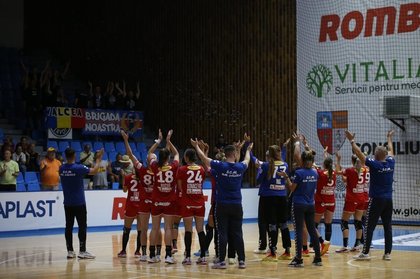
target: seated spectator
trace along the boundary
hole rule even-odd
[[[3,155],[4,160],[0,162],[0,191],[5,191],[12,192],[16,191],[16,178],[19,174],[19,168],[18,163],[12,160],[12,155],[10,150],[5,150],[4,154]]]
[[[111,168],[110,179],[112,183],[116,182],[120,182],[120,178],[122,166],[123,164],[119,161],[122,160],[122,154],[118,153],[117,154],[115,159],[116,160],[111,163]]]
[[[93,165],[94,155],[92,151],[91,153],[91,147],[89,144],[85,144],[87,145],[84,145],[84,149],[80,154],[80,163],[88,167],[89,168],[91,168]]]
[[[59,173],[59,169],[61,165],[60,161],[56,159],[56,152],[54,148],[51,147],[47,149],[47,154],[44,160],[42,160],[40,165],[41,183],[41,189],[45,191],[59,190],[59,180],[60,182]]]
[[[111,166],[107,160],[101,160],[98,172],[94,175],[93,176],[93,189],[107,189],[109,188],[107,176],[108,176],[108,173],[111,173]],[[95,161],[98,153],[99,152],[95,152],[94,159]]]
[[[13,143],[13,142],[10,136],[6,136],[3,140],[3,144],[1,150],[1,154],[3,160],[4,151],[8,150],[12,153],[15,149]]]
[[[119,159],[119,161],[122,165],[121,169],[121,173],[122,177],[124,177],[128,175],[134,174],[134,167],[128,155],[123,155],[120,161]]]
[[[26,155],[24,152],[23,154],[22,145],[17,145],[16,151],[14,152],[12,157],[13,161],[17,162],[19,166],[20,172],[25,173],[27,168],[26,169],[27,158],[26,160]]]
[[[39,163],[39,155],[35,150],[35,144],[31,143],[33,144],[29,144],[28,150],[27,153],[27,171],[39,172],[40,168]]]
[[[27,154],[27,151],[29,147],[28,138],[26,136],[22,136],[19,143],[16,144],[16,150],[18,146],[21,146],[22,148],[22,152],[26,154]]]

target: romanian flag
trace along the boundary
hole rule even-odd
[[[47,128],[71,128],[80,129],[85,127],[86,120],[85,117],[85,113],[83,109],[77,108],[55,107],[47,107],[46,110],[46,124]]]

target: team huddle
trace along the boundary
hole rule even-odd
[[[126,202],[122,249],[117,257],[127,258],[126,250],[133,221],[137,220],[137,245],[135,254],[142,262],[157,263],[161,261],[162,239],[165,246],[164,263],[176,264],[173,254],[177,252],[178,226],[182,218],[185,226],[184,242],[185,246],[183,265],[192,265],[191,254],[193,223],[197,232],[200,250],[196,253],[198,265],[208,265],[209,247],[214,235],[215,254],[213,269],[227,269],[225,258],[229,257],[229,264],[234,264],[237,255],[238,268],[245,268],[245,253],[242,226],[243,216],[241,191],[243,176],[251,162],[256,166],[260,198],[258,212],[259,246],[255,253],[267,255],[261,261],[290,260],[289,267],[303,267],[303,257],[309,256],[308,242],[315,252],[312,264],[316,266],[322,266],[322,256],[328,253],[332,232],[332,221],[335,208],[335,192],[337,177],[341,176],[346,186],[346,195],[341,224],[344,244],[336,253],[361,252],[353,258],[357,260],[370,260],[369,251],[374,230],[380,216],[385,230],[385,247],[384,260],[389,260],[392,247],[392,188],[394,165],[392,142],[393,131],[387,132],[388,148],[382,145],[376,149],[374,158],[367,158],[355,143],[355,135],[346,130],[346,136],[353,148],[352,167],[342,170],[340,153],[336,153],[335,168],[333,159],[328,155],[328,146],[324,151],[324,160],[321,167],[314,163],[315,153],[303,135],[293,134],[293,164],[291,168],[286,162],[288,139],[282,146],[274,145],[268,147],[264,162],[252,154],[253,143],[246,133],[243,140],[226,146],[217,153],[215,161],[208,157],[209,147],[203,140],[191,139],[192,148],[185,151],[181,165],[178,151],[171,141],[172,129],[166,137],[166,147],[159,149],[158,156],[154,153],[164,139],[160,130],[158,138],[148,152],[147,167],[134,156],[129,144],[127,133],[121,131],[127,152],[136,170],[134,174],[125,177],[123,185],[124,192],[128,192]],[[69,215],[74,209],[66,204],[67,188],[63,182],[66,214],[66,240],[70,258],[75,257],[69,233],[74,217],[81,218],[77,212]],[[206,226],[204,226],[205,208],[205,199],[203,195],[203,186],[206,176],[210,177],[212,188],[211,207]],[[349,248],[349,219],[353,215],[356,238],[353,246]],[[296,255],[291,254],[291,238],[288,225],[289,219],[294,223]],[[284,252],[278,255],[277,245],[280,230]],[[325,228],[325,237],[320,236],[318,225],[323,218]],[[85,251],[86,228],[82,225],[84,235],[81,250]],[[72,169],[74,163],[71,159],[62,169]],[[152,220],[152,227],[148,241],[148,229],[150,216]],[[160,234],[162,218],[164,223],[164,234]],[[85,258],[94,258],[90,253],[85,252]],[[96,169],[86,170],[82,173],[92,173]],[[86,214],[85,206],[82,211]]]

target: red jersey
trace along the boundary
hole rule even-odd
[[[128,187],[127,203],[130,203],[135,206],[140,202],[140,197],[139,192],[140,184],[136,175],[132,174],[124,177],[124,187]]]
[[[153,171],[149,168],[146,168],[143,164],[138,161],[135,161],[134,168],[135,166],[137,176],[141,185],[141,187],[139,187],[140,197],[141,200],[152,200],[152,196],[154,181],[154,175]]]
[[[343,175],[347,177],[346,196],[346,201],[357,202],[361,202],[365,200],[364,198],[365,194],[364,194],[367,182],[369,179],[369,173],[367,167],[362,167],[359,172],[354,168],[344,169]]]
[[[152,197],[153,202],[171,202],[177,200],[176,187],[176,177],[178,169],[179,162],[175,160],[172,163],[165,166],[159,167],[157,162],[153,161],[151,164],[151,168],[155,176],[154,181],[154,186],[153,190]]]
[[[328,175],[328,171],[326,170],[317,170],[319,178],[318,178],[316,194],[315,195],[315,202],[333,203],[335,202],[335,198],[336,178],[336,173],[337,172],[333,171],[331,179],[331,181],[329,181]]]
[[[181,181],[182,189],[182,197],[181,199],[182,205],[197,206],[204,205],[203,186],[204,181],[205,177],[205,171],[203,167],[198,165],[187,165],[179,168],[178,173],[178,180]]]

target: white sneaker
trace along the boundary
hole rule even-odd
[[[266,249],[257,249],[253,251],[255,255],[256,254],[266,254]]]
[[[369,254],[364,254],[363,252],[355,256],[353,256],[353,260],[354,259],[358,261],[364,261],[371,260],[371,258]]]
[[[87,251],[83,251],[85,252],[79,252],[78,258],[81,259],[95,259],[96,257],[96,256]]]
[[[387,254],[384,254],[382,259],[386,261],[390,261],[391,259],[391,257],[389,253],[385,253]]]
[[[67,258],[68,259],[72,259],[76,257],[76,253],[73,251],[68,251]]]
[[[228,260],[228,264],[231,265],[235,265],[237,263],[235,258],[229,258]]]
[[[141,255],[139,259],[140,262],[147,262],[148,260],[148,256],[146,255]]]
[[[157,262],[161,262],[161,258],[160,255],[156,255]]]
[[[172,257],[167,256],[166,258],[165,256],[165,263],[170,264],[175,264],[176,262],[174,258]]]
[[[152,264],[153,263],[158,263],[159,261],[156,256],[155,257],[149,258],[148,257],[147,262]]]

